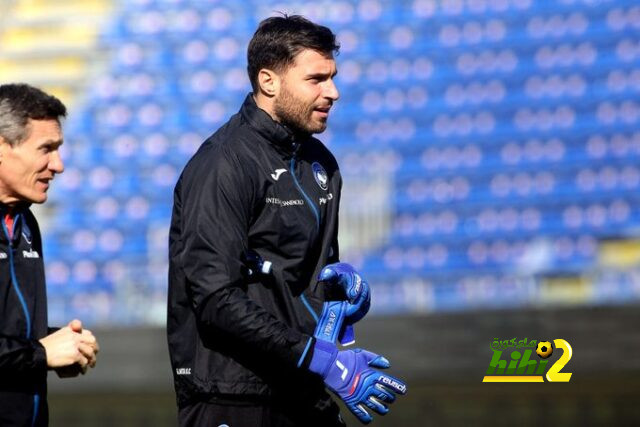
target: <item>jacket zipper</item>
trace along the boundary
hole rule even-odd
[[[299,191],[303,196],[307,202],[308,205],[312,211],[315,217],[316,221],[317,230],[319,230],[320,224],[320,215],[318,210],[311,200],[309,196],[305,192],[301,186],[295,174],[295,155],[291,158],[290,165],[290,172],[295,183]]]
[[[290,172],[291,176],[299,191],[303,196],[315,216],[317,229],[319,232],[320,222],[320,215],[318,210],[313,203],[310,198],[303,189],[298,180],[295,173],[295,159],[296,161],[295,151],[297,151],[297,147],[295,147],[294,154],[291,159],[290,164]],[[313,319],[317,324],[319,320],[318,316],[315,312],[306,298],[304,292],[299,295],[304,305],[311,315]]]
[[[26,320],[27,327],[26,328],[26,338],[29,339],[31,338],[31,320],[28,311],[27,307],[26,302],[21,291],[15,274],[14,259],[13,250],[14,252],[13,244],[12,240],[9,234],[8,229],[4,221],[1,221],[4,233],[8,240],[9,244],[9,256],[10,272],[12,284],[21,304]],[[14,230],[16,230],[18,222],[20,221],[21,217],[20,215],[16,215],[16,218],[14,224]]]

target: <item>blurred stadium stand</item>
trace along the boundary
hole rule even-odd
[[[343,257],[361,267],[376,289],[373,311],[382,314],[575,303],[592,304],[625,302],[639,299],[637,249],[640,219],[636,209],[640,184],[640,42],[640,8],[632,1],[559,1],[552,4],[528,0],[476,1],[351,1],[303,3],[141,0],[111,4],[105,0],[52,2],[16,0],[2,32],[4,64],[2,78],[28,80],[85,95],[74,107],[67,125],[66,170],[52,190],[55,219],[46,226],[46,250],[53,322],[81,314],[93,325],[163,325],[165,314],[167,225],[169,221],[173,187],[180,169],[205,137],[237,110],[249,87],[245,71],[245,47],[258,21],[276,10],[299,12],[333,27],[342,43],[338,79],[342,94],[324,139],[340,160],[345,178],[341,233]],[[612,251],[628,262],[603,262]],[[614,273],[620,280],[605,280]]]
[[[0,4],[3,10],[0,20],[0,80],[4,82],[25,81],[44,88],[68,102],[85,91],[89,74],[104,59],[98,48],[97,40],[98,32],[108,18],[111,5],[110,0],[61,0],[57,1],[37,0],[2,0]]]
[[[51,323],[63,323],[76,316],[99,328],[161,327],[165,320],[167,238],[173,186],[183,165],[205,138],[237,110],[250,87],[246,75],[245,47],[259,21],[277,11],[302,14],[334,28],[342,45],[338,60],[340,96],[327,132],[321,136],[339,160],[345,181],[341,212],[342,258],[359,266],[374,288],[373,313],[384,316],[431,313],[432,319],[501,318],[494,309],[523,309],[522,313],[559,312],[570,307],[585,322],[598,307],[636,304],[640,299],[640,9],[636,0],[352,0],[307,2],[184,0],[86,1],[4,0],[0,26],[0,80],[28,81],[53,91],[73,104],[66,128],[66,171],[53,185],[44,223]],[[497,335],[510,322],[493,322]],[[505,310],[504,319],[527,317]],[[489,341],[494,333],[483,328]]]

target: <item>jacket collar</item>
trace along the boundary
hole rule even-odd
[[[249,93],[246,98],[241,108],[240,112],[243,118],[261,135],[282,151],[288,154],[294,154],[298,149],[301,143],[310,137],[308,134],[296,134],[291,129],[284,125],[273,120],[269,114],[257,106],[253,97],[253,93]]]
[[[22,212],[30,207],[31,203],[27,202],[19,202],[12,206],[10,206],[0,202],[0,214],[4,217],[5,214],[11,210],[12,210],[13,214],[16,215]]]
[[[28,209],[31,203],[26,202],[22,202],[13,206],[9,206],[0,202],[0,221],[2,221],[2,224],[0,224],[0,241],[7,242],[7,237],[4,230],[4,218],[7,213],[11,208],[14,220],[13,229],[13,235],[12,239],[14,242],[19,240],[21,232],[23,227],[23,223],[25,220],[24,216],[24,212]]]

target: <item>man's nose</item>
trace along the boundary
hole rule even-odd
[[[332,79],[329,79],[327,83],[325,90],[324,96],[334,101],[338,101],[340,95],[338,90],[337,87]]]
[[[55,150],[51,155],[49,162],[49,169],[55,173],[62,173],[64,170],[64,164],[58,150]]]

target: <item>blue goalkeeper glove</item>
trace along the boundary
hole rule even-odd
[[[309,368],[313,372],[319,374],[323,379],[328,388],[342,399],[348,408],[362,423],[367,424],[373,420],[372,416],[367,412],[367,408],[383,415],[389,411],[387,405],[393,402],[398,394],[405,394],[407,389],[406,385],[398,379],[380,372],[376,368],[387,369],[390,365],[388,360],[383,357],[368,351],[360,349],[347,350],[339,351],[333,343],[317,340],[314,347],[314,351]]]
[[[349,263],[336,263],[325,266],[320,272],[318,280],[327,284],[335,295],[337,290],[339,301],[332,300],[325,303],[314,336],[324,341],[335,342],[337,338],[342,345],[349,345],[355,342],[353,324],[362,319],[370,309],[370,291],[368,282],[362,279],[358,273]]]

